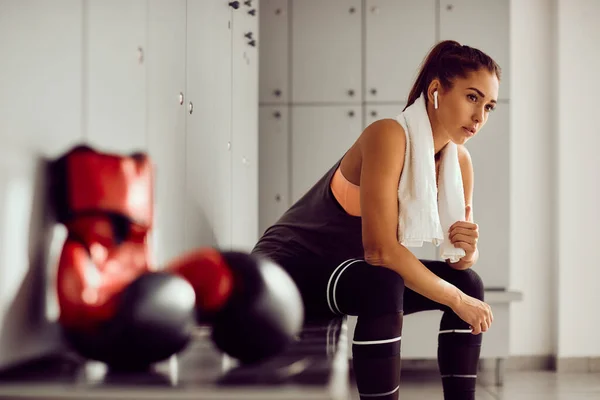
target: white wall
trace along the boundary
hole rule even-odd
[[[600,313],[596,312],[600,301],[600,269],[597,252],[600,241],[600,189],[599,167],[597,160],[600,148],[600,130],[598,126],[598,97],[600,93],[600,80],[597,75],[600,68],[599,44],[600,40],[600,27],[597,20],[600,15],[600,2],[593,0],[558,0],[558,128],[558,225],[556,231],[558,255],[558,357],[600,356],[600,342],[597,335],[600,330]]]
[[[551,62],[555,46],[552,42],[553,14],[552,2],[545,0],[513,0],[511,4],[510,27],[511,70],[512,74],[510,113],[510,147],[511,239],[510,246],[511,252],[509,260],[511,288],[523,292],[523,300],[512,304],[511,320],[510,351],[511,355],[544,355],[552,353],[554,311],[551,287],[555,257],[552,251],[554,247],[552,198],[555,180],[550,172],[553,159],[553,144],[556,130],[552,112],[555,103]]]
[[[523,301],[512,306],[510,351],[512,355],[554,355],[559,358],[600,356],[600,342],[596,339],[600,328],[600,314],[594,311],[595,305],[600,304],[600,269],[594,259],[600,236],[597,226],[600,221],[599,169],[595,161],[600,144],[600,136],[594,116],[598,113],[597,102],[600,84],[595,72],[600,69],[600,56],[597,51],[600,40],[600,29],[596,21],[600,11],[600,2],[589,0],[513,0],[511,4],[511,64],[512,68],[511,137],[511,287],[524,293]]]

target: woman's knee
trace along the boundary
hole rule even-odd
[[[374,312],[378,314],[390,313],[397,314],[403,312],[404,289],[405,288],[404,279],[396,272],[384,267],[373,267],[373,284],[371,288]]]
[[[455,274],[456,278],[454,282],[452,282],[456,287],[466,294],[472,297],[476,298],[480,300],[484,300],[484,284],[481,278],[477,272],[472,269],[468,269],[459,271]]]

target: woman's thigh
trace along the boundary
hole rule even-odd
[[[280,262],[281,266],[288,272],[298,287],[303,299],[306,318],[311,319],[325,318],[340,315],[377,315],[401,312],[404,287],[404,281],[397,273],[387,268],[370,265],[362,259],[350,259],[342,261],[333,261],[317,259],[305,259]]]
[[[405,287],[403,278],[396,272],[388,268],[371,265],[361,259],[353,259],[338,264],[331,274],[328,280],[327,297],[327,304],[332,313],[351,315],[379,315],[402,312],[406,315],[420,311],[433,310],[449,311],[449,307],[436,302],[412,290]],[[478,274],[473,269],[461,270],[452,269],[445,261],[420,260],[432,273],[452,284],[467,295],[483,300],[483,284]]]
[[[313,258],[294,259],[279,263],[290,275],[298,287],[303,299],[307,319],[327,318],[338,315],[379,315],[402,312],[408,314],[420,311],[437,310],[447,311],[448,307],[427,298],[405,287],[403,278],[396,272],[388,268],[370,265],[362,259],[350,259],[342,261],[332,261]],[[453,284],[468,295],[483,299],[483,286],[477,274],[471,270],[459,271],[453,269],[442,261],[421,260],[428,269],[441,278]]]
[[[404,280],[399,274],[388,268],[372,265],[361,259],[352,259],[340,264],[332,273],[329,280],[328,297],[328,303],[332,311],[341,314],[362,316],[366,315],[373,316],[399,313],[403,311],[404,287]]]

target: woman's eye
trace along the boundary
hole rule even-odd
[[[486,107],[489,112],[495,111],[495,107],[491,105],[489,105]]]
[[[468,98],[473,101],[477,101],[477,97],[475,95],[471,94],[470,95],[469,93]]]

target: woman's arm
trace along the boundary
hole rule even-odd
[[[466,206],[465,221],[473,223],[473,209],[472,205],[474,181],[474,171],[470,154],[468,150],[465,146],[457,146],[459,162],[463,184],[465,203]],[[477,248],[475,248],[475,252],[468,257],[466,256],[461,259],[456,263],[452,263],[449,259],[445,260],[448,265],[457,270],[464,270],[472,267],[478,261],[479,253]]]
[[[435,275],[427,268],[407,249],[398,242],[397,230],[398,222],[398,191],[399,179],[403,168],[406,143],[404,129],[396,120],[386,119],[375,122],[368,127],[358,140],[362,159],[361,167],[360,188],[363,245],[365,250],[365,259],[370,265],[382,266],[392,269],[402,276],[407,287],[434,301],[454,308],[460,302],[461,292],[454,286]]]

